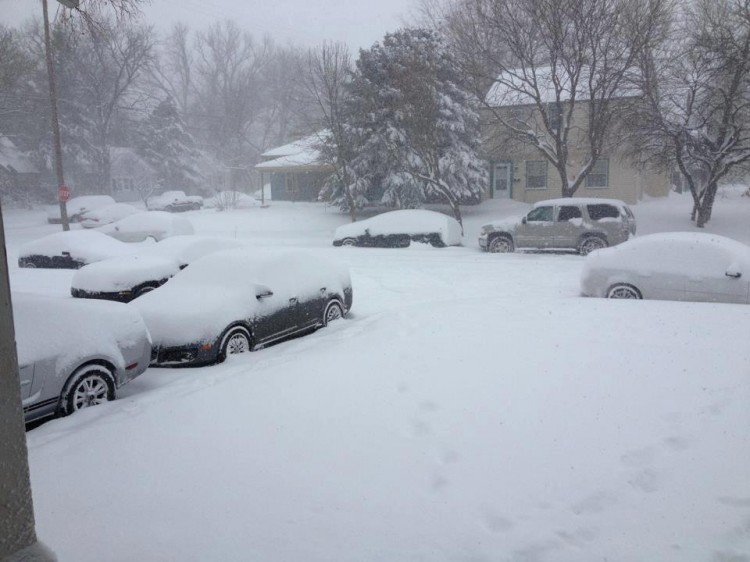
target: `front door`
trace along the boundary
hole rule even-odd
[[[507,199],[511,197],[511,165],[508,161],[504,163],[498,163],[494,165],[492,198],[497,199]]]

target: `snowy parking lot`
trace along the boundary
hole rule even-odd
[[[354,305],[349,317],[315,333],[228,360],[222,365],[190,369],[151,369],[120,391],[119,400],[43,424],[27,433],[38,535],[65,561],[406,561],[750,561],[750,307],[737,305],[579,298],[580,255],[484,254],[475,242],[482,223],[525,211],[527,205],[496,200],[466,209],[464,247],[389,249],[331,248],[332,233],[348,217],[320,204],[273,203],[269,209],[185,212],[198,234],[239,238],[258,246],[298,247],[348,264],[354,288]],[[5,220],[13,289],[67,296],[73,271],[21,270],[14,263],[18,246],[61,228],[45,224],[44,212],[7,210]],[[675,196],[634,206],[639,233],[690,229],[688,198]],[[750,244],[750,200],[733,191],[717,202],[709,230]]]

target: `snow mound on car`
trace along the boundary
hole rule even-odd
[[[388,212],[368,219],[340,226],[335,230],[334,239],[337,240],[364,235],[367,230],[371,236],[398,234],[413,235],[436,232],[440,234],[445,244],[449,246],[461,244],[461,228],[458,222],[453,218],[438,212],[416,209],[418,210],[400,210]]]
[[[59,256],[66,252],[75,260],[90,263],[116,256],[122,256],[131,254],[137,250],[139,246],[126,244],[96,231],[75,230],[56,233],[25,244],[20,248],[19,253],[20,258],[36,255],[51,256]]]

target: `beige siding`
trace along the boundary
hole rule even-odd
[[[543,189],[526,188],[526,160],[544,160],[543,154],[535,148],[503,135],[501,127],[486,124],[492,119],[490,113],[485,110],[482,114],[485,123],[483,149],[485,158],[490,162],[511,161],[513,165],[512,199],[532,203],[546,199],[560,197],[562,193],[560,176],[557,171],[549,162],[547,168],[547,187]],[[578,188],[575,195],[582,197],[595,197],[620,199],[630,204],[634,204],[645,195],[656,197],[667,195],[670,187],[669,174],[665,172],[640,169],[629,162],[616,145],[608,146],[602,157],[609,160],[608,186],[604,188],[587,187],[585,183]],[[569,177],[573,177],[587,156],[585,151],[571,150],[570,157]],[[585,139],[580,137],[583,133],[579,127],[577,135],[572,133],[568,146],[585,146]],[[577,107],[573,118],[576,123],[583,124],[586,120],[585,106]],[[509,108],[502,111],[512,111],[522,115],[527,114],[535,118],[535,110],[529,107]],[[491,195],[487,192],[485,198]]]

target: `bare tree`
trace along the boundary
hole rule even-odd
[[[710,220],[719,182],[732,172],[750,163],[750,0],[698,0],[676,13],[674,35],[675,39],[661,49],[646,53],[642,60],[642,89],[646,94],[636,144],[640,154],[652,160],[659,160],[676,165],[693,198],[692,218],[700,228]]]
[[[352,222],[357,221],[357,210],[364,204],[357,195],[354,179],[350,172],[351,162],[355,155],[356,140],[354,128],[349,125],[347,100],[349,93],[347,87],[352,77],[353,65],[350,52],[346,44],[326,42],[318,48],[312,49],[308,52],[305,68],[302,73],[304,86],[314,106],[309,114],[315,116],[310,124],[319,133],[319,144],[324,161],[332,167],[334,171],[325,189],[342,202],[341,207],[349,212]]]
[[[262,150],[257,129],[263,110],[263,73],[269,62],[273,47],[271,40],[266,37],[259,43],[248,33],[240,29],[234,22],[226,21],[212,25],[208,30],[197,34],[195,66],[196,94],[195,112],[200,119],[200,125],[205,139],[213,151],[226,165],[237,166],[252,162]]]
[[[660,40],[669,0],[461,0],[450,12],[446,30],[453,48],[458,51],[457,61],[472,79],[476,94],[483,101],[493,134],[489,140],[497,146],[512,144],[534,147],[553,166],[560,178],[563,196],[573,196],[611,142],[615,142],[613,126],[629,107],[626,100],[637,95],[630,82],[631,74],[636,71],[640,54],[654,42]],[[489,93],[482,89],[493,83]]]
[[[93,155],[95,171],[101,189],[108,190],[111,184],[110,149],[115,131],[114,126],[119,111],[137,103],[138,98],[135,86],[151,62],[153,43],[153,35],[150,27],[101,21],[98,29],[88,33],[78,33],[68,38],[72,45],[72,61],[69,61],[68,75],[60,78],[70,80],[69,91],[70,96],[62,108],[64,113],[75,107],[83,119],[83,135]]]
[[[194,96],[194,52],[189,28],[181,23],[176,23],[165,38],[158,42],[153,63],[149,69],[149,76],[152,87],[160,92],[169,96],[176,102],[180,112],[184,115],[189,112]]]

